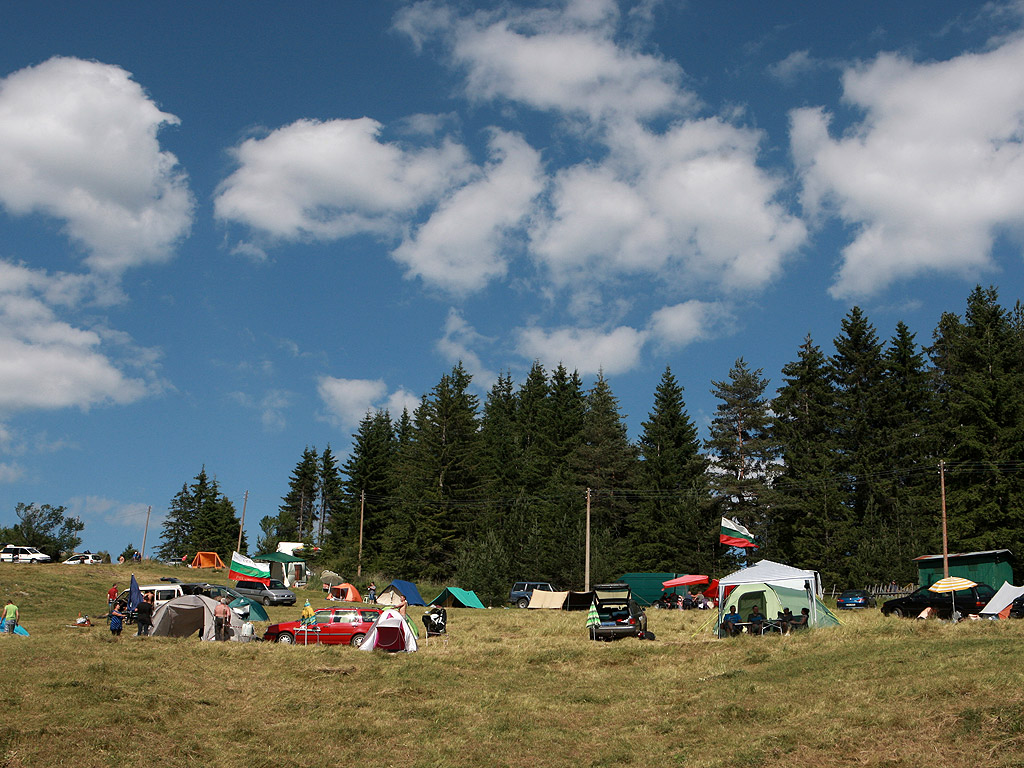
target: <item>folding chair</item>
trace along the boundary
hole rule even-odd
[[[424,640],[424,644],[428,646],[430,637],[441,637],[445,646],[447,646],[448,639],[447,630],[447,618],[446,609],[435,606],[422,615],[422,620],[426,630],[426,634]]]

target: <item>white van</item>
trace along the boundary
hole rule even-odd
[[[163,583],[155,585],[140,585],[140,591],[144,594],[148,592],[152,592],[154,596],[154,608],[158,608],[165,603],[184,594],[181,585],[170,583]],[[127,602],[130,590],[124,590],[119,594],[117,599]]]
[[[52,558],[33,547],[18,546],[9,544],[0,549],[0,562],[10,562],[33,563],[49,562]]]

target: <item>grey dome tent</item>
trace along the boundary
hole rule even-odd
[[[202,640],[215,640],[215,630],[214,609],[218,602],[202,595],[185,595],[169,601],[157,609],[153,616],[151,636],[186,637],[199,633]],[[237,641],[241,638],[242,620],[235,612],[230,611],[230,628],[228,634],[230,640]]]

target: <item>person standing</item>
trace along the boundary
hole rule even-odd
[[[122,602],[117,601],[109,614],[109,624],[111,632],[114,637],[120,637],[126,615],[124,612],[124,606]]]
[[[374,604],[377,602],[376,595],[376,588],[375,584],[372,580],[368,586],[367,595],[367,601],[372,604]]]
[[[8,599],[3,611],[3,617],[5,624],[5,632],[13,635],[18,624],[20,616],[18,606],[14,604],[12,600]]]
[[[220,641],[227,640],[228,627],[230,626],[230,616],[231,610],[228,604],[228,598],[225,597],[220,600],[214,608],[215,628],[215,640]]]
[[[136,609],[137,636],[147,636],[151,630],[153,612],[152,593],[146,593]]]
[[[118,592],[118,585],[115,581],[112,586],[107,592],[108,600],[108,615],[113,609],[117,598]]]

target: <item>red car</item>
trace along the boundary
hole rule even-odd
[[[264,634],[263,641],[290,644],[348,644],[358,648],[369,629],[380,613],[380,609],[368,608],[337,607],[316,610],[312,621],[304,626],[300,620],[270,625]]]

